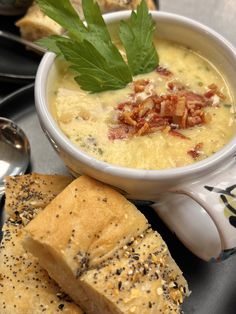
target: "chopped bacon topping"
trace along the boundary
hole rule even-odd
[[[144,92],[144,91],[146,87],[149,83],[149,80],[139,79],[141,80],[137,80],[133,82],[134,86],[134,89],[135,93],[139,93]]]
[[[203,152],[202,151],[203,145],[202,141],[201,143],[196,144],[196,146],[187,152],[193,159],[197,159]]]
[[[127,138],[129,131],[129,126],[125,125],[121,125],[114,127],[110,128],[108,136],[109,140],[122,139]]]
[[[172,81],[168,83],[169,91],[166,95],[158,95],[153,92],[150,96],[146,94],[146,98],[134,98],[130,101],[120,103],[117,107],[117,118],[116,125],[110,128],[109,134],[108,136],[110,140],[127,138],[133,136],[140,136],[158,131],[168,132],[171,136],[176,136],[183,139],[190,139],[176,130],[189,128],[207,123],[211,120],[208,113],[204,113],[204,108],[207,106],[213,105],[213,101],[208,96],[195,93],[191,91],[185,86],[180,83]],[[150,82],[147,80],[138,80],[134,82],[134,87],[135,93],[142,93]],[[199,147],[196,147],[188,152],[193,158],[197,158]],[[213,84],[209,86],[210,90],[220,95],[217,86]]]
[[[188,105],[193,104],[198,104],[198,102],[201,107],[203,105],[201,104],[205,102],[205,99],[203,95],[198,94],[191,91],[185,91],[184,94],[187,100],[188,104]]]
[[[170,91],[174,92],[184,90],[186,89],[186,86],[178,81],[174,80],[172,81],[171,81],[167,83],[167,87],[169,90]]]
[[[211,84],[208,86],[209,90],[203,95],[207,98],[210,98],[216,95],[220,98],[222,99],[226,99],[226,96],[221,92],[216,84]]]
[[[167,77],[169,77],[173,75],[173,73],[171,71],[164,67],[160,66],[159,65],[156,69],[156,73],[157,72],[161,75]]]
[[[214,96],[215,94],[215,92],[214,91],[210,89],[210,90],[207,91],[204,95],[205,97],[209,99],[210,98]]]

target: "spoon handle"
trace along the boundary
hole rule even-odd
[[[5,193],[5,189],[4,185],[0,185],[0,202],[1,204],[1,200]]]
[[[4,207],[5,203],[5,198],[4,187],[0,187],[1,191],[0,192],[0,241],[1,243],[2,235],[3,235],[2,230],[3,225],[5,221]],[[4,189],[1,189],[2,188]]]
[[[1,37],[14,41],[31,48],[34,50],[38,51],[36,52],[45,53],[46,51],[47,50],[34,43],[24,39],[18,36],[8,32],[0,30],[0,37]]]
[[[5,190],[4,186],[0,186],[0,221],[2,221],[3,213],[4,204],[5,202],[4,203],[5,197],[4,197],[5,195]],[[1,230],[1,225],[0,227],[0,232]]]
[[[4,183],[1,183],[0,186],[0,199],[5,192],[5,188]]]

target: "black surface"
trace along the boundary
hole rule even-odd
[[[30,82],[35,75],[41,57],[34,52],[27,50],[25,46],[4,38],[0,37],[0,81],[10,82],[16,84],[25,84]],[[15,25],[15,21],[21,17],[18,16],[16,17],[0,16],[0,30],[6,31],[12,33],[19,35],[18,29]],[[21,76],[25,76],[25,79],[17,78],[17,76]],[[12,78],[12,75],[16,76],[16,78]]]
[[[183,308],[185,314],[236,314],[236,256],[231,257],[229,260],[219,264],[211,264],[202,261],[190,253],[164,225],[152,209],[148,206],[139,208],[145,215],[155,230],[159,231],[162,236],[167,243],[172,255],[182,270],[189,284],[192,294],[185,302]],[[41,129],[35,112],[33,87],[32,85],[25,88],[9,97],[2,103],[0,103],[0,115],[12,119],[19,124],[28,136],[32,149],[31,165],[29,170],[45,173],[52,173],[67,174],[67,170],[48,142]]]
[[[33,80],[34,80],[38,65],[40,61],[41,57],[34,52],[27,50],[24,45],[19,44],[8,39],[0,37],[0,80],[11,81],[16,81],[21,84],[24,84]]]
[[[19,88],[19,87],[29,83],[33,81],[30,77],[25,79],[15,78],[11,78],[8,74],[18,75],[35,76],[36,71],[41,57],[33,52],[27,51],[25,47],[21,45],[0,37],[0,71],[3,75],[0,74],[0,99]],[[14,22],[20,18],[20,16],[0,16],[0,30],[6,31],[14,34],[19,35],[19,31]]]

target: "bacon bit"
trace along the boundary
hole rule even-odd
[[[188,101],[186,104],[186,106],[190,113],[191,111],[191,113],[197,110],[202,109],[203,106],[205,106],[205,103],[201,103],[193,101]]]
[[[150,128],[148,123],[146,123],[138,130],[137,135],[140,136],[148,133],[148,131]]]
[[[139,105],[137,109],[136,107],[136,112],[138,116],[138,117],[142,118],[141,117],[145,116],[148,112],[149,111],[153,109],[154,103],[151,97],[150,97],[146,99],[140,104]]]
[[[181,83],[177,81],[172,81],[167,83],[167,88],[171,91],[173,92],[185,90],[186,88],[186,86]]]
[[[139,79],[141,80],[137,80],[133,82],[134,89],[135,93],[139,93],[144,92],[145,88],[149,83],[149,80]]]
[[[185,112],[186,102],[186,97],[184,96],[182,96],[178,98],[178,101],[176,107],[175,114],[177,117],[182,116],[183,116],[184,112]]]
[[[158,129],[166,126],[170,123],[168,118],[164,118],[156,115],[154,114],[155,115],[151,116],[149,121],[148,122],[151,128],[158,128]]]
[[[205,102],[204,96],[190,91],[186,91],[185,93],[184,91],[184,95],[186,98],[186,100],[188,103],[201,105],[201,107],[203,107]]]
[[[194,159],[197,159],[202,153],[203,144],[202,142],[197,144],[196,145],[193,149],[192,149],[186,152]]]
[[[176,109],[178,101],[178,97],[175,95],[164,95],[166,96],[162,96],[161,106],[160,115],[163,116],[171,117],[175,116]]]
[[[187,126],[187,121],[188,111],[185,107],[185,110],[183,116],[182,116],[180,121],[179,124],[180,128],[181,128],[185,129]]]
[[[129,135],[130,128],[126,125],[120,125],[116,127],[110,128],[108,136],[109,140],[122,139],[127,138]]]
[[[132,103],[128,102],[126,102],[118,104],[117,109],[119,110],[123,110],[125,106],[128,106]]]
[[[160,114],[161,116],[174,117],[178,117],[183,115],[185,111],[186,101],[185,97],[183,96],[179,96],[178,94],[174,94],[172,95],[167,95],[161,96],[160,110]]]
[[[196,125],[202,124],[204,120],[204,117],[200,116],[196,116],[192,117],[187,117],[187,125],[190,127],[192,127]]]
[[[127,111],[123,113],[122,113],[119,118],[120,121],[124,121],[126,124],[134,126],[137,124],[137,120],[136,122],[132,117],[133,113],[131,112],[127,112]]]
[[[161,75],[167,77],[169,77],[173,75],[173,73],[171,71],[164,67],[160,66],[159,65],[156,69],[156,73],[157,72]]]
[[[205,94],[204,92],[204,97],[208,98],[208,99],[214,96],[215,94],[216,93],[212,90],[208,90]]]
[[[218,88],[216,84],[213,83],[209,85],[208,88],[212,90],[217,90]]]
[[[181,138],[182,139],[190,140],[190,138],[175,130],[170,130],[169,133],[170,135]]]
[[[211,84],[208,86],[209,90],[203,95],[207,98],[210,98],[214,96],[215,95],[216,95],[220,98],[224,100],[225,98],[226,100],[226,96],[221,92],[220,91],[217,85],[215,84]]]

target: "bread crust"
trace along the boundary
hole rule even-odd
[[[76,314],[82,314],[81,309],[75,304],[71,300],[49,276],[45,270],[41,268],[36,258],[31,254],[23,249],[22,244],[22,240],[24,236],[23,229],[29,222],[35,216],[59,193],[72,181],[71,177],[48,175],[33,174],[14,177],[8,177],[5,179],[6,195],[6,204],[5,209],[8,216],[3,228],[3,237],[0,248],[0,314],[40,314],[44,313],[53,314],[59,313]]]
[[[48,17],[43,13],[42,12],[37,4],[33,4],[28,10],[26,14],[20,19],[16,22],[16,26],[20,27],[20,32],[22,37],[30,41],[35,41],[41,38],[46,37],[52,35],[58,35],[62,34],[63,30],[63,28],[58,24],[50,18]]]

